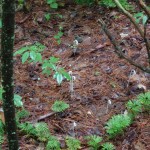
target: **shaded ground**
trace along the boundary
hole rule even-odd
[[[128,19],[116,10],[108,10],[98,7],[87,8],[82,6],[69,5],[56,11],[51,11],[48,7],[43,4],[38,3],[34,4],[33,10],[29,13],[17,12],[16,17],[17,26],[16,27],[16,33],[15,50],[27,44],[32,44],[36,41],[40,42],[46,46],[46,48],[43,54],[44,58],[48,58],[52,56],[60,57],[61,61],[59,65],[64,67],[68,71],[72,71],[75,77],[74,86],[74,93],[70,93],[68,81],[64,81],[60,87],[51,77],[47,77],[42,74],[40,64],[38,65],[28,64],[22,65],[19,56],[15,60],[15,92],[23,97],[24,105],[26,109],[30,111],[31,115],[25,121],[33,121],[46,114],[52,112],[51,107],[55,100],[62,100],[70,104],[70,108],[65,112],[58,116],[54,115],[47,117],[41,121],[48,123],[51,133],[59,138],[64,149],[64,139],[66,135],[74,136],[80,139],[84,143],[83,136],[94,134],[105,137],[105,131],[104,126],[106,122],[112,115],[125,112],[125,104],[130,98],[135,98],[137,94],[143,92],[136,88],[139,83],[147,87],[147,91],[150,88],[149,75],[145,74],[129,64],[125,61],[117,57],[110,42],[101,29],[97,22],[98,18],[103,18],[107,23],[110,30],[119,43],[121,39],[120,33],[128,34],[126,38],[122,38],[121,45],[124,51],[136,61],[146,65],[145,61],[146,53],[143,40],[135,30]],[[150,149],[150,137],[149,133],[150,129],[148,115],[144,114],[138,117],[134,123],[126,130],[125,134],[111,141],[115,145],[117,150],[146,150]],[[21,150],[31,150],[40,149],[43,145],[25,136],[20,136],[20,140]],[[76,36],[80,36],[83,41],[79,45],[79,52],[75,55],[73,55],[73,51],[68,45],[73,43]],[[61,44],[59,46],[53,37],[58,31],[59,24],[63,25],[64,33]],[[62,14],[63,18],[54,17],[49,21],[44,20],[44,15],[47,11],[53,14]],[[130,77],[130,73],[134,68],[138,76]],[[108,100],[111,100],[112,103],[107,110]],[[74,130],[73,128],[73,122],[78,123]],[[82,149],[87,150],[87,146],[83,145]],[[150,23],[148,27],[150,30]]]

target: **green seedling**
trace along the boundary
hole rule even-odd
[[[69,108],[69,104],[66,103],[62,101],[56,100],[52,106],[52,110],[55,112],[62,112]]]

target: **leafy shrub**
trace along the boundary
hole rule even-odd
[[[81,148],[81,145],[80,147],[81,143],[79,140],[72,137],[66,137],[66,143],[68,147],[68,150],[77,150]]]
[[[38,42],[36,42],[36,43],[32,45],[28,45],[21,48],[14,53],[14,56],[18,55],[22,55],[22,63],[24,64],[28,59],[29,58],[30,58],[30,62],[34,62],[34,63],[38,62],[42,62],[42,58],[41,53],[45,48],[45,46]]]
[[[104,6],[108,8],[112,8],[116,7],[116,5],[114,1],[112,0],[101,0],[99,1],[100,5]],[[121,0],[119,1],[124,8],[128,10],[133,9],[133,6],[130,5],[127,0]]]
[[[48,140],[48,142],[46,146],[46,150],[60,150],[60,144],[58,140],[57,141],[56,137],[52,136],[50,136]]]
[[[69,108],[69,104],[65,103],[66,102],[56,100],[52,106],[52,110],[55,112],[62,112],[68,108]]]
[[[87,136],[86,138],[88,141],[88,145],[94,150],[98,150],[100,146],[100,142],[102,141],[102,137],[101,137],[94,135],[90,135],[92,136]]]
[[[115,150],[115,148],[113,144],[108,142],[104,143],[102,146],[102,150]]]
[[[118,135],[123,133],[124,129],[130,125],[131,123],[131,118],[127,115],[121,114],[120,114],[113,116],[106,124],[106,131],[109,135],[110,138],[116,137]]]
[[[135,14],[134,13],[134,18],[135,18],[137,23],[143,22],[142,23],[144,26],[148,18],[143,12],[139,12]]]
[[[53,78],[56,79],[57,83],[60,84],[61,84],[64,78],[67,78],[65,79],[70,80],[71,78],[70,76],[63,68],[59,67],[56,66],[56,62],[57,64],[59,60],[59,58],[54,57],[50,57],[49,60],[45,60],[43,61],[42,70],[43,74],[46,74],[48,77],[51,73],[51,70],[55,72]]]
[[[42,63],[42,70],[43,74],[45,74],[49,76],[51,73],[51,71],[54,71],[55,72],[53,77],[55,78],[53,79],[56,79],[58,84],[61,84],[64,78],[67,78],[65,79],[70,80],[71,78],[69,74],[62,68],[57,66],[56,64],[58,63],[59,59],[59,58],[54,57],[50,57],[49,60],[42,60],[42,57],[41,52],[44,50],[45,46],[37,42],[35,44],[31,45],[30,45],[23,47],[15,52],[14,55],[21,55],[22,57],[22,63],[24,63],[29,59],[31,60],[28,62],[32,62],[36,63],[38,62]]]

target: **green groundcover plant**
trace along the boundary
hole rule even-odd
[[[131,120],[130,116],[129,116],[125,114],[120,114],[113,116],[106,124],[106,131],[111,139],[112,138],[113,138],[120,134],[122,134],[124,132],[124,128],[125,129],[131,124]]]

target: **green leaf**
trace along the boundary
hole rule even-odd
[[[57,83],[60,85],[62,83],[63,79],[63,78],[62,74],[59,74],[59,72],[56,76]]]
[[[36,58],[36,53],[33,51],[31,51],[30,54],[30,58],[34,61]]]
[[[50,4],[56,2],[56,0],[47,0],[47,4]]]
[[[59,31],[58,34],[59,37],[62,37],[63,36],[63,32]]]
[[[50,63],[54,63],[54,64],[58,62],[59,60],[59,58],[54,57],[50,57],[49,63],[50,61]]]
[[[21,48],[14,53],[14,55],[15,57],[18,53],[20,55],[21,54],[28,50],[30,48],[27,46],[25,46]]]
[[[64,77],[68,80],[71,80],[71,78],[70,74],[63,69],[62,67],[60,70],[60,72],[63,76]]]
[[[22,97],[16,94],[14,94],[14,103],[16,107],[23,107]]]
[[[29,52],[25,52],[22,56],[22,61],[23,65],[25,62],[25,60],[26,62],[29,57]]]
[[[51,17],[51,14],[48,13],[44,15],[47,21],[49,21]]]
[[[143,16],[143,19],[142,22],[144,26],[148,18],[147,16]]]
[[[53,76],[54,80],[55,78],[57,82],[60,86],[61,82],[62,84],[63,78],[62,74],[58,73],[60,72],[55,72],[55,74]]]
[[[36,53],[36,62],[40,61],[39,62],[41,63],[42,61],[42,57],[41,53]]]
[[[59,39],[58,38],[57,42],[60,46],[61,43],[61,40]]]
[[[48,69],[44,69],[42,72],[42,73],[47,75],[48,77],[51,73],[52,72]]]
[[[58,4],[56,3],[52,3],[51,2],[50,7],[56,9],[58,8]]]

